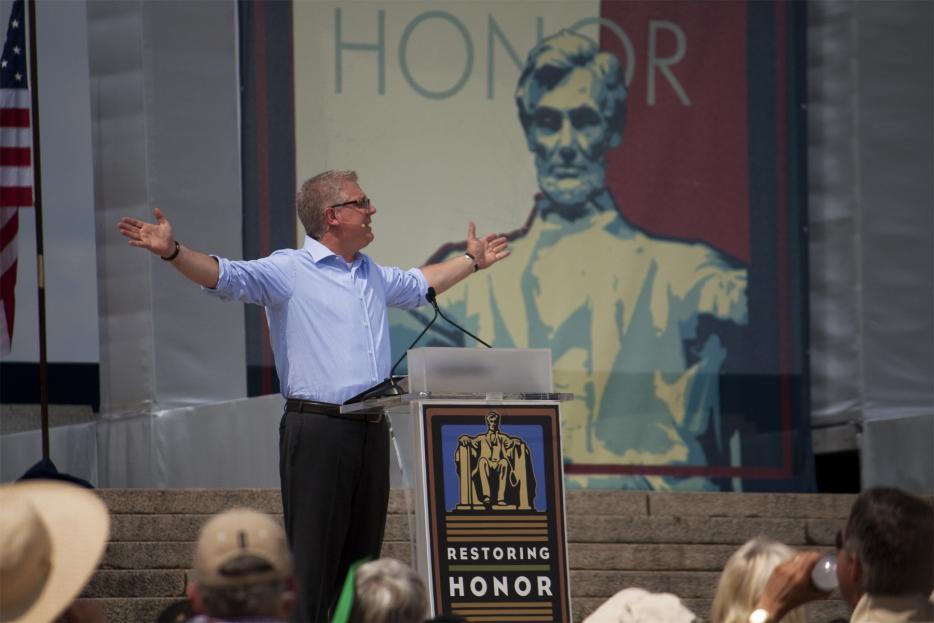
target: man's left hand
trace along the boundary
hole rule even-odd
[[[494,233],[489,234],[481,238],[477,238],[476,231],[476,227],[474,222],[468,223],[468,230],[466,252],[473,256],[478,267],[482,270],[509,256],[508,242],[505,236],[500,236]]]

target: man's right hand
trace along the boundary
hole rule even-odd
[[[123,217],[118,223],[118,228],[121,234],[128,238],[131,246],[144,248],[162,257],[171,256],[175,251],[175,241],[171,225],[159,208],[154,208],[153,214],[157,222],[153,224],[130,217]]]
[[[164,259],[171,258],[171,265],[190,280],[206,288],[216,288],[219,280],[219,262],[213,257],[186,247],[178,246],[170,224],[159,208],[154,208],[153,213],[156,220],[155,224],[149,223],[130,217],[123,217],[117,224],[120,233],[128,239],[129,245],[146,249]]]
[[[811,572],[823,555],[817,551],[799,552],[795,557],[776,566],[765,585],[761,596],[754,609],[762,608],[768,611],[776,622],[780,621],[788,612],[810,601],[827,597],[829,593],[822,592],[813,587],[811,580]]]

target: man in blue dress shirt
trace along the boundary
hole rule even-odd
[[[157,207],[154,211],[155,224],[124,216],[117,226],[132,246],[147,249],[171,263],[179,272],[217,297],[264,305],[268,319],[271,345],[286,407],[280,426],[280,471],[285,527],[293,551],[300,592],[292,619],[296,621],[327,621],[349,566],[361,558],[380,555],[389,495],[389,440],[387,423],[377,414],[340,415],[339,404],[387,377],[391,367],[387,307],[413,309],[425,303],[429,286],[440,293],[477,271],[485,269],[509,255],[506,238],[492,234],[477,239],[474,223],[468,225],[466,253],[435,264],[409,270],[380,266],[361,251],[375,238],[370,224],[376,209],[358,185],[355,171],[326,171],[304,182],[297,196],[297,212],[307,234],[303,248],[280,250],[265,258],[249,261],[234,261],[200,253],[178,243],[168,220]]]

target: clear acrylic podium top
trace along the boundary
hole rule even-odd
[[[553,394],[553,384],[550,349],[422,347],[408,350],[408,374],[406,394],[367,400],[342,407],[341,412],[350,412],[378,407],[389,408],[414,400],[429,398],[458,399],[552,400],[565,401],[573,399],[573,394]]]
[[[503,393],[513,394],[518,393],[545,394],[553,392],[551,353],[550,349],[422,347],[408,351],[409,392],[415,394],[435,394],[466,393],[470,394]]]

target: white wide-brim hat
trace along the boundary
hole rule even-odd
[[[45,623],[55,620],[78,596],[98,566],[108,540],[110,521],[106,506],[94,491],[63,482],[36,480],[0,486],[0,619],[0,623]]]

